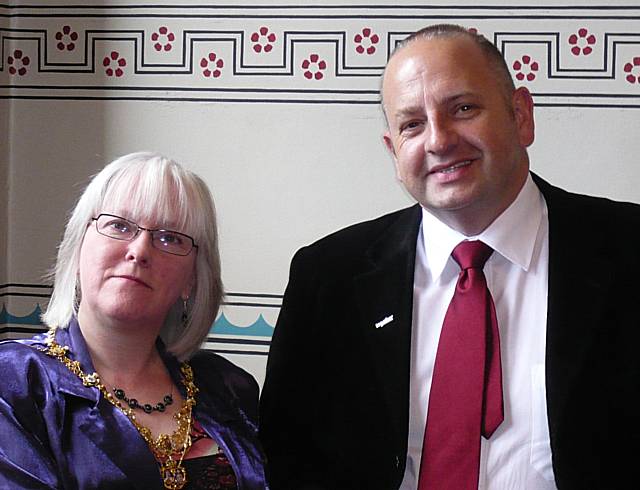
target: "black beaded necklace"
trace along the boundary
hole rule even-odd
[[[145,413],[149,414],[153,412],[153,411],[164,412],[167,406],[171,405],[173,403],[173,399],[171,394],[165,395],[162,402],[158,402],[155,406],[147,403],[142,405],[140,405],[137,399],[133,398],[128,398],[124,390],[119,388],[113,388],[113,391],[116,398],[123,401],[132,409],[142,409]]]

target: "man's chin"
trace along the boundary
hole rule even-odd
[[[449,193],[449,195],[441,196],[434,198],[431,194],[428,199],[427,197],[420,201],[420,204],[426,209],[434,214],[461,211],[472,206],[474,201],[473,196],[468,193],[457,193]]]

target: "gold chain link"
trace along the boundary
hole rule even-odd
[[[151,430],[143,425],[138,421],[133,409],[124,405],[108,391],[101,381],[99,374],[95,372],[88,374],[84,373],[78,361],[71,360],[67,355],[69,347],[58,344],[54,338],[58,327],[53,327],[47,333],[45,341],[47,348],[42,351],[59,360],[72,373],[79,377],[85,387],[96,387],[108,401],[124,413],[136,428],[147,444],[160,466],[160,472],[165,488],[172,490],[181,490],[187,482],[186,471],[182,465],[183,458],[191,446],[192,408],[196,404],[195,395],[198,391],[193,379],[193,372],[191,366],[186,362],[181,363],[182,382],[185,388],[187,396],[178,412],[173,416],[178,426],[172,434],[160,434],[154,439]],[[179,460],[174,459],[174,454],[180,454]]]

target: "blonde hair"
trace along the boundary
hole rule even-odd
[[[78,271],[81,245],[88,223],[109,206],[109,212],[127,212],[125,217],[138,221],[147,221],[191,235],[198,247],[190,253],[196,253],[194,288],[188,302],[189,313],[185,325],[181,322],[183,303],[180,297],[167,316],[161,334],[168,350],[180,359],[186,359],[197,350],[205,339],[217,315],[223,297],[215,208],[209,189],[202,179],[173,160],[155,153],[139,152],[123,156],[107,165],[93,177],[78,201],[67,223],[53,272],[54,284],[52,296],[42,320],[48,326],[65,327],[77,313],[80,300]]]

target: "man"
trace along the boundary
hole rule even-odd
[[[526,88],[515,88],[501,54],[487,40],[458,26],[440,25],[421,30],[404,41],[391,57],[382,79],[383,107],[389,128],[383,138],[392,155],[399,179],[418,205],[342,230],[298,251],[292,262],[290,278],[272,343],[261,403],[261,435],[268,460],[272,489],[499,489],[628,489],[639,483],[634,469],[639,437],[640,325],[634,306],[640,295],[640,206],[567,193],[530,174],[526,148],[534,141],[533,102]],[[468,319],[499,330],[499,347],[486,350],[487,359],[497,362],[499,415],[493,431],[485,431],[485,418],[470,448],[457,445],[438,481],[431,478],[439,469],[439,452],[460,434],[456,416],[467,402],[450,402],[447,391],[456,391],[458,380],[445,382],[438,371],[445,329],[463,271],[452,255],[461,241],[488,244],[490,255],[484,266],[473,266],[492,299],[485,303],[487,313]],[[491,397],[485,394],[490,367],[486,367],[478,412],[483,418]],[[454,483],[471,455],[471,484]],[[446,416],[450,406],[454,423],[443,429],[434,413]],[[440,429],[446,439],[435,444],[430,431]],[[459,337],[455,355],[465,351],[466,335]],[[496,330],[487,330],[487,344],[498,340]]]

